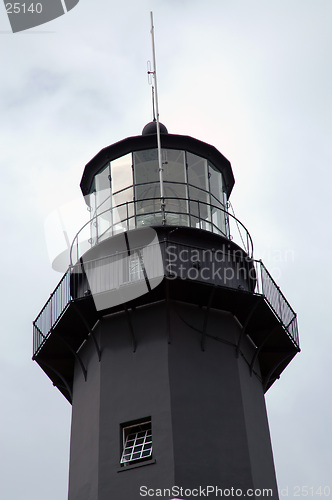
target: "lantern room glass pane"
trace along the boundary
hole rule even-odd
[[[89,207],[88,209],[90,212],[90,221],[91,219],[90,228],[90,236],[89,240],[88,240],[92,247],[97,241],[97,228],[96,215],[97,199],[95,185],[95,178],[94,180],[91,188],[91,192],[88,196],[88,203]]]
[[[187,152],[188,174],[188,180],[189,184],[201,189],[208,190],[208,179],[207,164],[207,160],[192,153]]]
[[[209,189],[211,194],[211,204],[216,205],[219,203],[223,204],[223,181],[221,172],[214,167],[213,165],[209,163],[208,167]]]
[[[111,206],[110,196],[111,197],[110,172],[110,164],[108,163],[103,169],[102,171],[98,173],[95,177],[96,203],[96,213],[99,214]]]
[[[146,198],[146,186],[138,186],[144,184],[148,184],[159,183],[158,153],[157,149],[151,149],[149,150],[139,151],[133,153],[134,169],[134,177],[135,185],[137,190],[137,194],[140,194],[140,198]],[[149,189],[153,189],[150,186]]]
[[[145,226],[160,225],[162,221],[160,201],[160,186],[159,177],[158,154],[157,148],[133,153],[134,175],[135,204],[137,227]]]
[[[164,190],[166,201],[165,209],[166,215],[166,223],[172,225],[189,225],[188,206],[188,191],[186,175],[186,167],[185,152],[180,150],[165,150],[162,150],[163,171]]]
[[[95,245],[99,241],[119,232],[143,226],[162,225],[162,220],[158,149],[154,148],[146,150],[129,153],[108,163],[103,168],[95,177],[89,197],[91,217],[90,243]],[[222,173],[206,159],[184,150],[162,149],[163,179],[165,202],[165,216],[167,225],[178,225],[195,227],[226,235],[229,233],[228,229],[223,178]]]
[[[210,200],[208,176],[207,160],[191,153],[187,153],[188,173],[189,195],[190,200],[191,226],[200,228],[212,231],[211,220],[211,215]]]
[[[131,153],[111,161],[110,167],[111,179],[110,177],[112,195],[113,229],[112,228],[113,234],[127,230],[134,227],[133,192],[133,180],[132,159],[132,155]]]
[[[96,204],[96,213],[97,217],[92,221],[92,225],[96,225],[96,238],[97,242],[110,235],[107,234],[112,224],[112,214],[110,209],[112,205],[111,194],[110,171],[110,162],[95,176]]]
[[[132,154],[130,153],[109,163],[95,176],[90,197],[91,217],[91,243],[94,244],[115,234],[133,228],[135,224],[134,217],[134,209],[133,204],[127,203],[133,200]]]
[[[133,185],[132,162],[132,155],[131,153],[116,159],[111,162],[110,166],[111,182],[111,186],[113,195],[118,192],[128,187]]]
[[[220,171],[216,169],[213,165],[209,163],[208,166],[209,190],[211,195],[211,204],[212,226],[212,231],[221,234],[226,235],[226,221],[225,219],[226,215],[224,202],[223,181],[222,175]]]

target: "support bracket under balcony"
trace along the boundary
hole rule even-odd
[[[57,331],[52,330],[52,334],[53,334],[62,341],[78,361],[82,371],[85,381],[87,380],[87,370],[81,358],[77,352],[73,348],[63,337],[56,332]]]
[[[269,383],[271,379],[273,374],[278,368],[280,366],[289,358],[292,359],[294,355],[294,353],[289,353],[289,352],[284,356],[283,356],[281,360],[272,368],[264,378],[263,380],[263,384],[264,392],[266,392]],[[275,377],[275,380],[280,377],[278,376],[279,377]]]
[[[63,382],[64,386],[64,387],[68,392],[68,394],[70,398],[70,402],[72,402],[72,396],[73,398],[72,391],[72,390],[67,381],[61,374],[58,370],[57,370],[51,365],[44,360],[42,360],[38,359],[38,363],[41,367],[45,366],[44,367],[50,370]],[[53,385],[59,388],[59,386],[57,386],[53,381]]]
[[[74,301],[72,303],[77,314],[86,328],[89,333],[90,334],[96,349],[98,357],[99,363],[101,360],[101,350],[100,346],[99,346],[95,335],[93,331],[90,327],[84,316],[76,305]]]
[[[236,349],[236,355],[239,356],[240,348],[241,343],[246,332],[246,330],[251,319],[258,308],[260,304],[262,304],[264,300],[264,296],[261,296],[256,302],[251,309],[244,322],[241,333],[240,334]]]
[[[259,354],[266,343],[275,333],[275,332],[279,331],[280,327],[279,325],[274,328],[271,329],[271,330],[266,336],[260,345],[256,349],[250,365],[250,373],[252,376],[254,365],[257,359]]]

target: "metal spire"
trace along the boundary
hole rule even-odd
[[[154,84],[153,99],[154,108],[153,110],[156,116],[157,130],[158,159],[159,169],[160,191],[161,204],[162,220],[162,224],[166,224],[165,209],[164,184],[163,186],[163,167],[161,153],[160,125],[159,118],[158,96],[157,83],[156,65],[155,46],[154,34],[153,15],[153,11],[150,12],[151,26],[152,45],[153,59],[153,71],[147,72],[153,75]]]

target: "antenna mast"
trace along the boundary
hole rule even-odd
[[[165,201],[163,179],[163,167],[161,153],[160,125],[159,118],[158,96],[157,83],[156,64],[155,47],[154,34],[153,15],[153,11],[150,12],[151,26],[152,45],[153,59],[153,71],[148,73],[152,73],[154,81],[154,86],[153,99],[154,107],[156,115],[157,133],[158,159],[159,169],[160,191],[161,204],[162,220],[162,224],[165,225],[166,224],[165,209]]]

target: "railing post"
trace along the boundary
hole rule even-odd
[[[280,318],[282,321],[283,323],[282,313],[281,298],[281,292],[279,287],[277,287],[279,298],[279,304]]]
[[[53,328],[52,327],[52,302],[53,302],[52,297],[52,293],[50,296],[50,322],[49,329]]]
[[[225,222],[226,236],[229,240],[230,238],[230,225],[228,212],[225,209],[224,211]],[[225,208],[227,208],[226,205]]]
[[[197,200],[198,206],[198,213],[199,225],[200,230],[201,228],[201,224],[200,209],[200,204],[199,200]]]
[[[76,260],[77,262],[79,258],[79,254],[78,239],[78,235],[76,238],[76,252],[77,252],[76,256]]]
[[[265,295],[264,290],[263,278],[263,274],[262,270],[263,266],[262,260],[259,261],[260,265],[260,269],[261,283],[261,290],[263,295]]]
[[[135,194],[133,198],[134,210],[134,227],[137,228],[137,209],[135,196]]]

